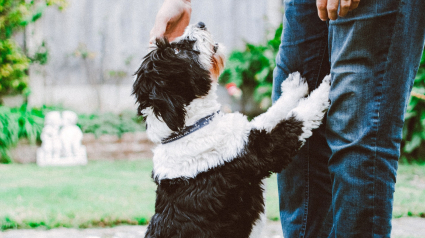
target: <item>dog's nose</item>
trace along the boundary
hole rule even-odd
[[[205,23],[201,22],[200,21],[197,25],[197,27],[201,29],[205,29]]]

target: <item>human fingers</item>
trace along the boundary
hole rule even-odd
[[[327,6],[327,0],[316,0],[316,6],[318,10],[318,14],[319,18],[323,21],[326,21],[328,19]]]
[[[350,6],[349,10],[351,10],[355,9],[359,6],[360,0],[352,0],[351,6]]]
[[[154,42],[156,38],[167,37],[171,41],[176,37],[182,35],[185,29],[189,23],[191,14],[191,6],[190,1],[186,0],[165,0],[163,4],[158,12],[156,17],[154,26],[150,33],[150,43]]]
[[[343,17],[346,16],[351,6],[352,2],[352,0],[341,0],[340,3],[340,7],[339,16]]]
[[[177,21],[170,22],[167,26],[165,33],[164,37],[165,36],[171,41],[180,36],[183,35],[186,28],[189,24],[190,20],[190,15],[188,14],[183,14],[179,20]]]
[[[163,37],[165,33],[168,23],[173,16],[174,15],[179,13],[175,11],[176,7],[175,8],[176,2],[174,1],[169,1],[165,0],[163,4],[159,10],[156,16],[154,26],[151,30],[150,33],[150,43],[152,44],[155,40],[157,38]]]
[[[339,0],[328,0],[327,3],[327,10],[328,18],[332,20],[336,20],[338,16],[337,12],[338,10]]]
[[[150,38],[149,43],[152,44],[154,43],[156,39],[164,36],[168,22],[164,19],[165,20],[158,20],[156,21],[154,26],[150,32]]]
[[[171,41],[172,41],[177,37],[182,36],[186,28],[189,24],[190,22],[192,9],[191,9],[190,5],[184,5],[179,15],[177,15],[169,21],[169,22],[165,31],[165,36]]]

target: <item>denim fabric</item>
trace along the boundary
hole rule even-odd
[[[274,72],[274,89],[272,97],[274,102],[281,95],[280,84],[291,72],[298,71],[306,78],[311,89],[317,87],[325,75],[331,73],[332,81],[330,97],[331,105],[322,126],[316,130],[289,167],[278,174],[278,183],[280,207],[280,217],[285,238],[300,237],[390,237],[393,195],[399,154],[404,114],[424,44],[425,32],[425,0],[362,0],[358,8],[349,12],[347,16],[333,21],[323,22],[317,17],[316,0],[285,0],[284,29],[279,53],[276,59],[277,66]]]

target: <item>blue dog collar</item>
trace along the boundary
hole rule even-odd
[[[194,124],[190,126],[186,127],[185,127],[181,130],[177,132],[172,133],[170,136],[162,140],[161,139],[161,144],[166,144],[175,141],[192,133],[202,128],[210,123],[217,113],[218,115],[220,111],[218,111],[216,112],[200,119]]]

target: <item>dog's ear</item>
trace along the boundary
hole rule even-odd
[[[184,127],[186,114],[185,107],[190,101],[189,97],[185,91],[185,82],[181,81],[178,76],[182,74],[180,68],[186,67],[184,65],[176,66],[179,60],[175,56],[175,52],[166,38],[156,39],[156,48],[146,55],[141,65],[135,74],[136,79],[133,85],[133,95],[135,95],[138,106],[138,113],[140,116],[144,108],[151,107],[156,117],[163,120],[171,130],[176,131]]]
[[[133,86],[133,93],[136,97],[138,105],[138,113],[141,114],[142,110],[148,107],[151,107],[156,117],[163,120],[172,131],[177,131],[184,127],[186,114],[185,107],[186,100],[179,95],[174,94],[171,90],[167,90],[166,85],[162,85],[161,80],[154,80],[155,76],[153,72],[143,73],[138,76],[136,81]]]
[[[163,120],[171,130],[176,131],[184,127],[186,114],[185,107],[191,103],[194,99],[207,95],[211,87],[211,81],[208,70],[204,69],[199,63],[199,52],[192,50],[191,42],[182,42],[170,44],[166,38],[156,39],[156,48],[146,55],[140,67],[135,74],[137,77],[133,87],[133,92],[137,100],[139,113],[144,109],[151,106],[156,117]]]
[[[152,104],[153,112],[157,118],[161,118],[167,125],[171,130],[176,131],[182,129],[185,125],[185,118],[186,114],[185,105],[185,99],[178,95],[174,95],[164,91],[164,89],[158,87],[154,89],[150,97]]]

